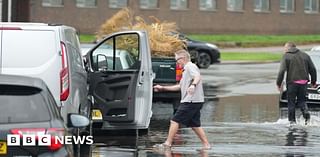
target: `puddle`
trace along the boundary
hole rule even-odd
[[[205,104],[202,110],[202,123],[209,140],[213,145],[213,149],[204,151],[199,151],[201,144],[198,138],[190,128],[181,128],[175,138],[174,146],[171,151],[161,151],[151,148],[155,144],[161,143],[166,139],[167,131],[169,125],[167,117],[170,117],[170,104],[167,108],[167,116],[163,119],[160,118],[152,120],[150,129],[148,135],[138,137],[134,136],[114,136],[110,137],[104,136],[102,141],[107,145],[93,146],[93,156],[126,156],[153,157],[164,156],[168,157],[181,156],[189,157],[194,156],[218,156],[229,157],[239,156],[248,157],[293,156],[316,157],[320,152],[320,118],[313,115],[311,118],[311,124],[307,126],[303,125],[303,118],[298,119],[298,125],[289,128],[287,118],[279,119],[279,109],[276,103],[278,99],[278,95],[248,95],[246,96],[237,96],[221,98],[214,101],[210,101]],[[164,103],[162,108],[166,108]]]

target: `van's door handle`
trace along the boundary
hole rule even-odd
[[[141,74],[139,81],[139,83],[140,85],[144,83],[144,71],[142,71]]]

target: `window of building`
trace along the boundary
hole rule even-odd
[[[319,0],[304,0],[304,9],[306,13],[318,13],[319,11]]]
[[[177,10],[186,10],[188,7],[188,0],[171,0],[170,5],[170,9]]]
[[[129,0],[109,0],[109,7],[112,8],[122,8],[127,7],[128,1]]]
[[[280,12],[286,13],[290,13],[294,12],[295,1],[293,0],[280,0]]]
[[[270,11],[270,0],[255,0],[254,3],[254,11],[259,12],[266,12]]]
[[[140,0],[140,8],[145,9],[154,9],[158,8],[158,0]]]
[[[97,1],[95,0],[76,0],[76,6],[79,7],[96,7],[97,5]]]
[[[227,0],[227,9],[230,11],[243,11],[243,0]]]
[[[199,0],[199,8],[200,10],[209,11],[216,10],[216,5],[217,7],[216,2],[216,0]]]
[[[64,5],[63,2],[63,0],[42,0],[42,6],[49,7],[60,7]]]

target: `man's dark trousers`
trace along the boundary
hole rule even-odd
[[[308,108],[306,104],[306,98],[307,84],[303,84],[289,83],[288,85],[287,83],[287,88],[288,106],[288,118],[289,122],[296,122],[295,113],[295,107],[296,103],[298,108],[299,107],[305,119],[306,113],[308,113]]]

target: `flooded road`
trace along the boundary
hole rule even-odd
[[[315,157],[320,155],[320,118],[315,116],[311,116],[311,124],[307,126],[303,125],[303,118],[299,117],[297,126],[292,127],[288,127],[288,122],[286,118],[280,119],[278,104],[278,91],[276,90],[275,81],[279,63],[271,63],[267,64],[227,64],[213,65],[209,69],[201,70],[206,87],[206,102],[203,107],[202,112],[202,124],[213,147],[211,150],[200,150],[201,146],[200,140],[196,136],[192,130],[188,128],[181,128],[175,138],[172,150],[160,150],[151,148],[154,144],[158,144],[164,142],[166,138],[169,125],[169,119],[172,113],[171,105],[162,103],[153,103],[153,110],[154,113],[148,135],[137,136],[133,133],[127,133],[112,135],[106,132],[100,133],[95,138],[95,144],[91,146],[92,156],[107,157],[159,157],[163,156],[170,157],[191,157],[195,156],[234,157]]]

